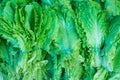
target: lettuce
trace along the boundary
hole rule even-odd
[[[115,80],[119,80],[120,70],[119,62],[120,58],[120,46],[119,48],[120,42],[120,22],[119,24],[120,18],[120,6],[119,8],[120,0],[39,0],[2,0],[0,3],[0,80]]]

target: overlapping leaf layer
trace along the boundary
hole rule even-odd
[[[0,80],[120,80],[120,0],[1,0],[0,5]]]

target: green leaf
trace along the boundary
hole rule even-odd
[[[106,39],[104,49],[103,47],[102,54],[104,54],[103,63],[104,67],[107,67],[108,70],[112,71],[114,66],[112,62],[116,54],[117,46],[116,46],[119,41],[119,36],[120,32],[119,34],[120,30],[120,25],[119,20],[120,22],[120,16],[117,16],[115,17],[111,20],[109,29],[109,33]],[[119,48],[118,49],[119,51]]]

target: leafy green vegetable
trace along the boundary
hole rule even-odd
[[[120,78],[120,22],[120,0],[39,0],[2,0],[0,3],[0,80],[119,80]]]

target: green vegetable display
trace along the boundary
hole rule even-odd
[[[120,0],[0,0],[0,80],[120,80]]]

